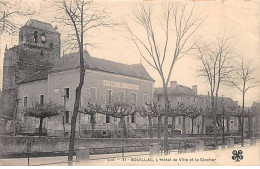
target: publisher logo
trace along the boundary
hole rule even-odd
[[[238,150],[237,152],[237,150],[233,150],[232,155],[233,153],[232,159],[236,161],[234,162],[241,162],[239,161],[243,159],[243,154],[242,156],[243,151],[242,150]]]

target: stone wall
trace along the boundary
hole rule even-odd
[[[17,137],[0,136],[0,147],[1,151],[0,153],[0,157],[5,157],[9,155],[16,154],[23,154],[27,152],[27,143],[30,142],[31,144],[31,148],[30,153],[48,153],[50,154],[56,152],[67,152],[69,145],[69,138],[59,137],[23,137],[15,136]],[[163,139],[156,139],[130,138],[126,139],[122,138],[94,138],[96,139],[77,138],[75,144],[75,149],[84,146],[89,146],[92,154],[98,151],[97,147],[98,148],[113,147],[119,147],[117,148],[108,148],[101,151],[98,153],[111,153],[120,152],[122,147],[129,146],[128,149],[132,147],[131,151],[140,151],[149,150],[149,145],[154,142],[162,144]],[[172,138],[174,139],[169,138],[169,144],[173,147],[177,147],[179,143],[182,144],[186,141],[192,144],[200,139],[196,138]],[[206,137],[202,138],[206,144],[211,142],[214,139]],[[239,143],[239,137],[232,137],[235,138],[235,143]],[[139,146],[134,150],[133,150],[134,146]],[[221,142],[221,138],[218,138],[220,144]]]

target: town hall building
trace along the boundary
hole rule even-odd
[[[53,117],[44,119],[43,127],[48,136],[59,136],[68,135],[70,130],[70,121],[75,100],[75,91],[79,81],[79,53],[75,53],[65,54],[60,58],[60,34],[55,27],[54,29],[50,24],[31,19],[20,29],[19,38],[19,45],[13,47],[5,50],[4,62],[3,89],[4,103],[6,104],[4,113],[15,113],[20,124],[20,132],[29,133],[36,132],[39,125],[39,119],[32,117],[25,116],[22,110],[38,102],[42,104],[50,102],[54,102],[64,108],[60,115]],[[128,102],[138,108],[148,102],[152,103],[153,95],[153,85],[154,81],[144,68],[142,64],[136,64],[130,65],[119,63],[97,58],[90,56],[88,52],[84,50],[85,72],[85,78],[81,96],[81,109],[86,108],[89,103],[104,105],[120,102]],[[121,127],[119,119],[107,116],[103,114],[97,114],[96,119],[95,130],[105,137],[115,137],[120,136]],[[89,132],[91,129],[91,124],[89,115],[79,113],[77,121],[76,131],[77,135],[89,137]],[[147,120],[137,114],[126,117],[126,123],[128,130],[133,130],[147,126]]]

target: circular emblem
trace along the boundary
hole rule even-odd
[[[44,43],[46,41],[46,37],[44,36],[42,36],[41,39]]]

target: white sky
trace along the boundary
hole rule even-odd
[[[203,39],[210,40],[220,33],[225,32],[230,33],[234,36],[234,40],[237,44],[238,52],[243,54],[247,57],[254,60],[254,64],[260,65],[259,20],[260,9],[258,1],[246,2],[239,0],[228,0],[224,4],[219,1],[199,2],[197,4],[197,9],[208,16],[203,25],[195,36],[196,37],[202,37]],[[93,32],[92,35],[91,40],[99,44],[99,48],[88,48],[89,52],[92,56],[127,64],[133,64],[142,62],[149,73],[155,80],[155,87],[161,86],[160,79],[158,73],[142,60],[134,44],[124,37],[126,34],[118,28],[101,30],[99,32]],[[198,78],[196,70],[198,66],[198,61],[194,59],[194,56],[187,56],[178,61],[174,67],[171,79],[177,81],[177,83],[190,87],[196,84],[198,85],[198,94],[205,94],[209,91],[208,84],[203,82],[203,80]],[[123,19],[130,20],[133,18],[133,11],[137,5],[136,1],[118,0],[112,0],[102,1],[100,0],[96,3],[101,7],[106,6],[111,18],[118,21]],[[27,0],[26,2],[31,5],[36,9],[42,9],[42,12],[37,16],[32,18],[50,22],[54,16],[49,5],[47,7],[45,0]],[[10,47],[18,44],[18,36],[13,36],[11,37],[1,37],[0,42],[0,85],[2,85],[2,65],[4,48],[6,44]],[[260,88],[255,88],[248,91],[246,98],[246,106],[251,106],[254,101],[260,101]],[[241,104],[242,96],[238,91],[227,87],[222,87],[219,95],[229,96],[234,100],[238,100]],[[160,2],[154,2],[156,7],[155,12],[159,17]],[[130,26],[140,33],[135,24],[130,21]],[[25,23],[27,19],[21,20],[20,18],[19,23]],[[65,31],[61,31],[58,25],[58,29],[62,36]],[[157,34],[158,39],[161,38]]]

